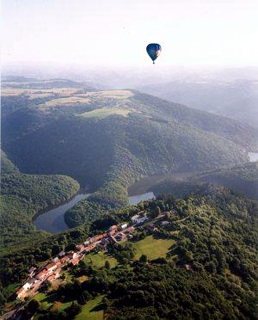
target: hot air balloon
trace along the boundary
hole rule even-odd
[[[151,59],[152,59],[154,65],[155,62],[154,62],[157,58],[160,55],[161,51],[162,50],[160,45],[155,43],[150,43],[152,44],[148,44],[148,47],[147,45],[146,50]]]

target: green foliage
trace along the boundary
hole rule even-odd
[[[22,174],[18,170],[7,157],[3,154],[1,186],[1,210],[0,229],[1,235],[0,247],[2,251],[8,246],[15,246],[18,242],[20,246],[34,238],[45,237],[45,233],[36,231],[32,221],[34,216],[47,209],[64,202],[78,192],[80,186],[77,181],[69,177],[65,176],[30,175]]]
[[[70,271],[75,278],[84,275],[88,277],[85,281],[71,280],[54,292],[55,299],[66,303],[76,301],[84,305],[78,319],[93,301],[99,295],[106,295],[106,299],[95,311],[105,310],[105,317],[112,319],[188,319],[223,319],[225,314],[231,319],[253,319],[255,315],[255,296],[257,277],[257,237],[257,218],[258,212],[257,203],[224,188],[206,185],[206,187],[183,199],[167,196],[161,196],[154,200],[145,202],[140,206],[149,215],[159,207],[162,215],[166,211],[165,216],[156,220],[156,227],[152,235],[138,242],[135,236],[132,241],[109,247],[109,253],[115,256],[120,264],[110,269],[106,261],[111,262],[110,257],[103,254],[101,265],[97,267],[89,261],[95,258],[93,254],[86,255],[84,261]],[[37,263],[43,253],[57,245],[78,243],[87,237],[86,230],[79,228],[60,235],[54,235],[49,240],[39,243],[33,248],[21,251],[18,255],[9,255],[2,259],[8,280],[26,276],[26,266]],[[117,214],[129,217],[136,213],[136,207],[120,210]],[[155,248],[155,243],[166,241],[170,243],[164,254],[159,247]],[[71,319],[74,314],[73,308],[65,308],[66,317]],[[144,241],[146,246],[141,246],[141,253],[137,253],[137,245]],[[14,265],[19,266],[23,265],[23,269],[15,269]],[[154,259],[150,258],[155,249],[156,253]],[[161,223],[164,219],[170,223],[165,225]],[[152,249],[146,245],[151,242]],[[93,225],[99,225],[103,219]],[[148,230],[149,222],[145,225]],[[141,235],[146,232],[140,231]]]
[[[211,171],[212,172],[205,172],[193,178],[202,182],[207,182],[224,186],[242,193],[246,196],[253,199],[258,200],[258,162],[249,163],[239,166],[229,168],[225,168]]]
[[[240,164],[246,161],[247,157],[242,148],[250,146],[250,150],[255,148],[255,133],[250,127],[241,125],[231,120],[212,115],[166,101],[134,91],[122,98],[121,90],[119,98],[107,92],[94,92],[89,102],[73,104],[66,106],[61,104],[46,110],[46,105],[35,101],[19,109],[14,108],[7,114],[3,123],[3,148],[23,172],[34,174],[66,174],[79,181],[82,186],[88,186],[93,194],[89,200],[111,208],[120,208],[128,204],[127,197],[127,188],[141,176],[151,175],[158,172],[165,173],[179,171],[191,171],[217,168],[221,166]],[[111,114],[104,118],[85,118],[78,115],[104,108],[111,111],[114,105],[119,109],[130,112],[127,117],[115,114]],[[71,218],[66,215],[66,219],[70,226],[76,226],[88,220],[88,216],[94,215],[90,208],[72,213]],[[67,97],[77,97],[68,92]],[[71,83],[71,88],[75,87],[75,83]],[[42,89],[47,84],[42,82]],[[34,83],[27,83],[30,87]],[[41,86],[39,81],[36,86]]]
[[[109,207],[109,206],[102,205],[96,202],[87,200],[82,200],[77,204],[65,213],[64,218],[67,225],[71,228],[76,227],[90,221],[93,221],[102,216],[108,211]]]

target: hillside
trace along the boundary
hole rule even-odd
[[[20,248],[24,245],[29,243],[35,239],[46,237],[46,233],[37,231],[32,222],[33,217],[38,213],[64,202],[77,193],[80,187],[77,181],[67,176],[55,175],[34,175],[22,174],[7,157],[2,151],[1,160],[1,197],[0,224],[1,241],[0,242],[0,249],[1,255],[4,251],[14,250],[18,243]]]
[[[242,194],[251,199],[258,200],[258,168],[257,163],[247,163],[243,165],[234,167],[228,167],[199,173],[192,175],[186,179],[177,179],[172,175],[169,177],[158,177],[149,182],[141,192],[153,191],[155,195],[164,194],[171,194],[179,197],[183,197],[199,190],[205,191],[207,183],[223,186]]]
[[[82,319],[95,316],[99,319],[222,319],[226,316],[231,319],[255,319],[255,296],[257,276],[257,254],[256,250],[257,242],[255,235],[257,231],[257,203],[238,195],[224,188],[208,186],[205,193],[197,192],[189,197],[183,199],[167,196],[142,203],[137,207],[123,209],[95,222],[90,225],[75,229],[34,244],[30,247],[15,254],[8,254],[1,260],[1,267],[8,271],[8,277],[1,277],[3,288],[0,298],[5,307],[15,306],[13,293],[20,283],[24,283],[30,265],[37,267],[47,263],[58,254],[59,250],[78,250],[75,245],[84,242],[86,238],[102,233],[115,223],[132,223],[131,218],[137,213],[144,212],[149,220],[136,228],[127,239],[116,244],[108,243],[106,252],[101,246],[81,256],[80,264],[67,264],[58,280],[49,280],[39,293],[33,294],[23,304],[19,314],[36,314],[37,319]]]
[[[214,184],[223,186],[239,192],[243,194],[247,197],[253,199],[258,200],[258,162],[248,163],[244,165],[228,168],[220,169],[205,173],[197,175],[192,178],[203,182],[208,182]]]
[[[78,181],[82,187],[88,187],[94,194],[91,199],[111,206],[121,206],[127,204],[127,187],[140,177],[158,173],[207,170],[227,165],[237,165],[247,161],[247,156],[244,150],[253,151],[257,150],[257,132],[250,127],[232,120],[169,102],[131,90],[117,90],[95,91],[78,83],[67,88],[67,84],[62,88],[53,81],[53,89],[44,89],[46,83],[42,82],[42,88],[32,89],[35,85],[30,83],[28,88],[14,88],[6,82],[3,89],[4,101],[4,117],[2,126],[3,138],[3,149],[22,172],[33,174],[56,174],[69,175]],[[38,88],[40,82],[35,84]]]
[[[138,85],[136,88],[143,92],[157,96],[167,100],[184,104],[199,109],[226,116],[251,125],[258,128],[258,116],[257,112],[258,96],[258,84],[257,80],[239,80],[226,79],[221,82],[222,76],[220,80],[200,78],[197,75],[196,79],[185,79],[169,81],[164,83],[147,85],[147,86]]]

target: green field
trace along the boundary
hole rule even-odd
[[[86,255],[84,259],[85,262],[97,268],[100,268],[104,266],[105,265],[105,261],[109,261],[111,268],[116,266],[118,262],[117,261],[116,259],[108,255],[103,252],[98,252],[100,253],[91,253]]]
[[[120,115],[126,117],[132,111],[130,110],[124,110],[116,108],[110,108],[105,107],[97,109],[96,109],[92,111],[86,112],[80,115],[81,116],[85,118],[93,118],[91,117],[104,118],[115,114]]]
[[[70,96],[71,97],[66,97],[55,99],[48,101],[41,105],[39,106],[42,107],[51,107],[59,105],[71,105],[79,103],[89,103],[90,101],[90,99],[82,97]]]
[[[43,293],[38,293],[37,295],[33,297],[36,300],[41,303],[41,308],[47,310],[49,309],[54,310],[62,311],[71,305],[72,303],[71,301],[63,303],[59,302],[60,301],[55,301],[55,294],[48,296],[47,294]]]
[[[93,300],[88,301],[86,305],[83,306],[82,311],[82,312],[75,317],[75,320],[103,320],[103,310],[99,310],[98,309],[99,306],[102,300],[103,296],[99,296]],[[94,310],[96,308],[97,310]]]
[[[161,257],[166,257],[167,252],[168,252],[170,247],[175,243],[175,241],[171,239],[154,239],[153,236],[147,236],[146,238],[138,242],[133,244],[136,253],[135,256],[136,259],[139,259],[143,253],[144,254],[147,255],[148,259],[155,259]]]

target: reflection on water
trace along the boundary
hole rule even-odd
[[[40,230],[44,230],[49,232],[52,233],[56,233],[64,231],[68,229],[68,227],[65,222],[64,220],[64,216],[65,212],[71,208],[78,202],[88,197],[91,194],[77,194],[74,198],[67,203],[56,208],[41,214],[33,221],[34,225]]]
[[[155,197],[153,193],[154,192],[149,192],[142,194],[128,197],[129,204],[131,205],[135,205],[142,201],[147,200],[153,199],[154,198],[155,200]]]
[[[91,194],[78,194],[71,200],[67,203],[56,208],[41,214],[36,218],[33,222],[37,229],[47,231],[51,233],[56,233],[64,231],[69,229],[64,220],[64,216],[65,212],[74,206],[79,201],[87,198]],[[135,205],[141,201],[145,200],[149,200],[155,198],[153,192],[149,192],[142,194],[128,197],[129,205]]]

